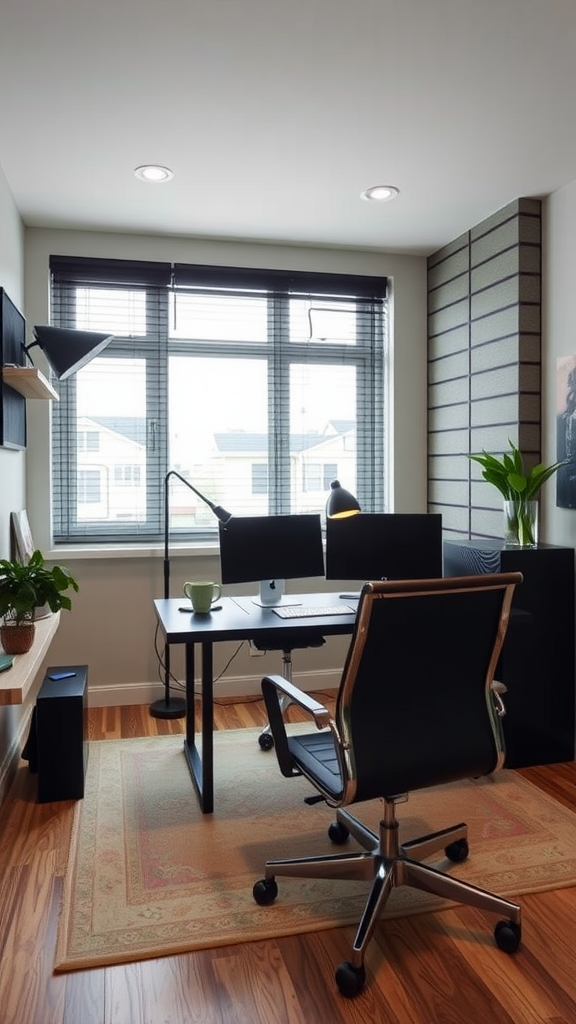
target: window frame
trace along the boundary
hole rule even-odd
[[[387,342],[387,279],[358,276],[251,270],[239,268],[59,257],[51,257],[51,319],[56,326],[75,327],[75,288],[145,289],[147,322],[155,326],[143,337],[117,337],[105,351],[106,358],[143,358],[146,368],[146,521],[133,530],[125,521],[80,526],[73,513],[77,508],[77,451],[71,439],[67,457],[54,464],[53,497],[54,544],[157,543],[163,538],[163,482],[168,470],[169,420],[168,397],[169,362],[171,355],[218,358],[268,359],[269,375],[268,486],[269,514],[289,513],[290,473],[290,444],[288,386],[291,366],[296,364],[354,366],[356,371],[357,442],[357,493],[363,508],[375,511],[384,509],[384,379]],[[196,290],[219,288],[240,295],[246,290],[266,288],[269,330],[267,343],[183,340],[169,337],[170,297]],[[309,339],[305,342],[291,340],[286,329],[290,299],[310,296],[313,301],[344,299],[356,301],[356,318],[373,319],[369,338],[360,333],[354,346]],[[53,436],[59,449],[67,424],[76,422],[76,382],[74,376],[60,383],[60,402],[53,421]],[[173,532],[182,540],[214,541],[218,533],[216,521],[212,530],[179,529]]]

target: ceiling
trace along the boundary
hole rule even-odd
[[[576,179],[576,2],[565,0],[163,0],[2,0],[0,12],[0,163],[25,225],[345,247],[422,254],[430,253],[519,196],[542,196]],[[169,166],[174,180],[162,185],[143,184],[132,175],[135,166],[151,162]],[[360,200],[361,190],[376,184],[396,184],[401,194],[391,203],[375,204]]]

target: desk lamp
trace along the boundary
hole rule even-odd
[[[209,507],[220,522],[225,525],[231,520],[232,514],[214,503],[204,495],[176,470],[171,470],[164,476],[164,559],[163,564],[164,598],[168,599],[170,595],[169,524],[169,485],[171,477],[175,477],[201,499]],[[164,698],[154,702],[150,706],[149,711],[153,717],[166,719],[184,717],[186,713],[186,701],[182,698],[171,698],[170,691],[170,650],[167,643],[164,648],[164,683],[165,693]]]
[[[326,515],[327,519],[341,520],[356,516],[361,512],[361,508],[355,496],[341,486],[340,482],[336,479],[330,485],[331,489],[327,500],[326,509]],[[352,593],[348,594],[340,594],[341,598],[350,600],[359,598],[359,594]]]
[[[341,519],[356,515],[361,512],[361,508],[355,496],[343,488],[338,480],[333,480],[330,486],[331,490],[327,500],[326,509],[326,517],[332,519]]]
[[[108,345],[113,339],[115,335],[96,332],[45,326],[35,326],[34,331],[35,340],[29,345],[23,348],[29,357],[29,350],[37,345],[41,348],[57,380],[64,380],[76,373],[88,363]]]

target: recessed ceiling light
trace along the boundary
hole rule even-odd
[[[394,198],[398,195],[400,190],[396,187],[391,185],[378,185],[369,188],[361,193],[361,198],[369,201],[380,202],[388,201]]]
[[[134,173],[137,178],[147,183],[165,183],[173,178],[173,173],[169,168],[158,165],[141,165],[134,170]]]

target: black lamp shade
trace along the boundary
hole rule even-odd
[[[331,487],[326,506],[326,516],[331,519],[338,518],[344,518],[358,514],[361,510],[360,506],[355,496],[343,488],[338,480],[334,480],[329,487]]]
[[[42,349],[57,379],[64,380],[77,372],[106,347],[113,340],[114,335],[89,331],[43,326],[35,326],[34,330],[35,342],[26,347],[26,352],[36,344]]]

